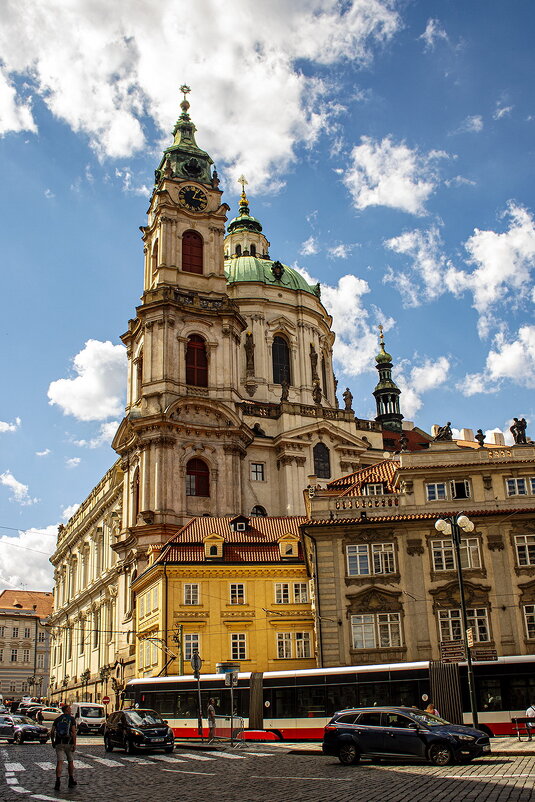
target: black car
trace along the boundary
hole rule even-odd
[[[139,749],[155,749],[162,748],[166,752],[172,752],[174,748],[174,735],[166,720],[162,719],[158,713],[153,710],[145,709],[130,709],[128,710],[114,712],[107,718],[104,733],[104,743],[106,751],[111,752],[114,747],[124,748],[127,753],[132,753]]]
[[[434,765],[444,766],[455,761],[464,762],[485,754],[489,754],[491,750],[489,738],[486,733],[466,726],[451,724],[440,718],[418,709],[405,707],[374,707],[345,710],[336,713],[325,728],[322,748],[324,754],[336,756],[345,765],[359,763],[360,757],[414,759],[429,762]]]
[[[38,724],[35,720],[23,715],[12,715],[10,716],[2,716],[8,727],[10,722],[13,727],[13,732],[12,736],[8,738],[8,742],[19,744],[32,741],[38,741],[43,744],[49,739],[49,732],[47,728]]]

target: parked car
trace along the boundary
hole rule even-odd
[[[486,733],[466,726],[452,724],[438,717],[414,708],[400,707],[375,707],[345,710],[336,713],[325,727],[322,748],[324,754],[337,756],[341,763],[346,765],[359,763],[360,757],[414,759],[429,762],[434,765],[444,766],[455,761],[464,762],[491,752],[489,737]]]
[[[87,733],[94,733],[103,732],[106,718],[104,705],[92,703],[73,703],[71,706],[71,715],[75,718],[77,729],[80,734]]]
[[[61,709],[54,707],[42,707],[37,713],[36,718],[38,723],[51,725],[54,720],[62,713]]]
[[[2,716],[6,721],[6,725],[12,724],[12,733],[7,739],[9,743],[21,744],[27,742],[34,741],[38,741],[43,744],[49,739],[49,732],[47,728],[38,724],[32,719],[26,716],[18,715]]]
[[[156,711],[147,709],[131,709],[124,711],[116,711],[107,717],[104,733],[104,743],[106,751],[111,752],[114,747],[124,748],[127,753],[132,753],[139,749],[154,749],[162,748],[166,752],[172,752],[174,748],[174,736],[172,730]]]

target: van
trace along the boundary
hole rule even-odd
[[[87,733],[96,733],[103,730],[106,717],[104,706],[100,704],[81,702],[71,704],[71,714],[75,719],[77,729],[80,734]]]

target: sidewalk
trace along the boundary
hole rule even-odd
[[[273,750],[291,754],[314,755],[322,755],[321,742],[317,741],[311,742],[267,741],[246,741],[241,743],[238,748],[250,751],[261,750]],[[530,742],[525,737],[520,742],[516,737],[504,736],[491,738],[491,754],[495,756],[535,756],[535,740]],[[189,740],[175,740],[175,746],[177,750],[184,749],[194,749],[210,751],[230,748],[230,744],[226,742],[213,742],[209,744],[195,739]]]

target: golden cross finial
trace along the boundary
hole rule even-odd
[[[245,194],[245,185],[249,184],[248,183],[247,179],[245,178],[243,174],[236,180],[242,185],[242,194]]]
[[[384,340],[383,327],[381,324],[378,326],[380,333],[380,341],[384,346]]]
[[[186,98],[187,94],[191,92],[191,88],[188,86],[184,84],[180,87],[180,91],[183,93],[184,97],[183,99],[186,100]]]

